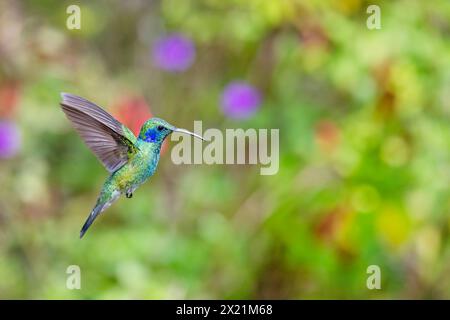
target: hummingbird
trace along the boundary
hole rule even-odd
[[[61,93],[62,100],[60,104],[63,111],[85,143],[109,172],[109,176],[104,183],[95,205],[86,220],[79,233],[81,239],[96,218],[123,194],[128,198],[132,197],[134,191],[143,183],[154,174],[159,161],[162,144],[166,137],[173,132],[185,133],[200,139],[205,140],[201,136],[185,129],[175,127],[162,119],[154,117],[147,120],[142,126],[137,138],[132,131],[100,107],[84,98],[68,93]]]

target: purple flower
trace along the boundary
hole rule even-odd
[[[172,34],[157,40],[154,45],[152,55],[154,64],[159,68],[171,72],[181,72],[186,70],[193,64],[195,57],[195,47],[192,41],[186,37],[180,34]]]
[[[225,114],[232,118],[238,119],[242,119],[247,118],[253,115],[261,105],[262,99],[260,92],[255,88],[249,84],[244,82],[232,82],[226,86],[223,92],[221,100],[222,109]]]
[[[0,158],[8,158],[12,157],[19,151],[20,145],[20,133],[18,127],[12,122],[8,121],[0,120]]]

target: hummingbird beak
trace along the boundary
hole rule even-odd
[[[189,131],[185,129],[180,128],[176,128],[172,131],[177,132],[188,134],[195,137],[200,139],[204,141],[207,141],[204,138],[197,134]]]

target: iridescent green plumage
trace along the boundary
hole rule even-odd
[[[101,108],[89,101],[77,96],[63,93],[61,105],[65,113],[87,145],[111,174],[105,182],[94,208],[88,217],[80,232],[81,238],[98,215],[108,207],[123,194],[130,198],[136,188],[154,174],[160,157],[160,152],[163,141],[169,134],[175,131],[190,134],[202,139],[201,137],[184,129],[179,129],[159,118],[151,118],[142,126],[139,136],[135,137],[131,131]]]

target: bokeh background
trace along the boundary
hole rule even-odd
[[[97,299],[270,298],[311,299],[450,298],[450,2],[446,0],[422,1],[302,0],[64,1],[2,1],[0,10],[0,298],[49,299]],[[170,158],[171,142],[166,147],[156,175],[136,192],[132,200],[122,198],[100,217],[82,240],[78,238],[80,228],[93,205],[107,173],[78,137],[58,105],[60,91],[78,94],[104,107],[135,131],[152,114],[191,130],[194,120],[203,120],[203,128],[280,128],[280,171],[274,176],[261,176],[257,165],[174,165]],[[68,30],[66,8],[73,3],[81,7],[81,30]],[[373,3],[381,7],[381,30],[368,30],[366,8]],[[78,265],[81,269],[81,290],[66,289],[67,266]],[[367,266],[378,265],[381,269],[381,290],[367,290]]]

